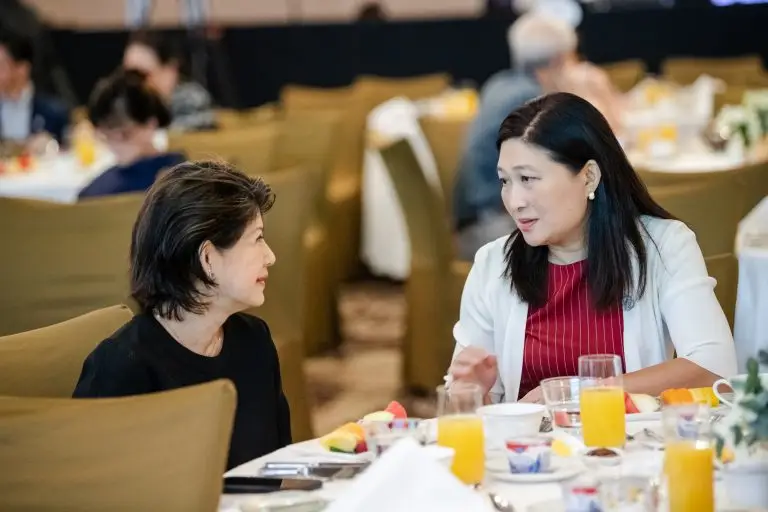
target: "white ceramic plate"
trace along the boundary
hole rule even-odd
[[[338,452],[332,452],[324,448],[318,439],[311,440],[299,443],[290,447],[291,454],[301,457],[308,457],[318,461],[341,462],[359,462],[371,460],[374,458],[372,453],[368,452],[359,454],[349,454]]]
[[[491,473],[489,476],[494,479],[514,483],[541,483],[562,481],[573,477],[585,471],[584,466],[577,461],[568,461],[561,459],[556,459],[552,461],[552,471],[545,473],[517,474],[509,472],[509,466],[507,460],[497,458],[486,461],[486,469]]]
[[[650,413],[642,413],[626,414],[625,417],[627,422],[654,421],[661,421],[661,411]],[[710,410],[713,415],[722,415],[726,414],[729,408],[727,405],[721,405],[717,407]]]

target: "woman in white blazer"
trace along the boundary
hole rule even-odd
[[[478,251],[463,291],[459,320],[454,329],[456,348],[449,372],[453,379],[479,382],[485,388],[487,401],[541,401],[539,382],[547,377],[576,375],[579,355],[611,352],[620,355],[626,372],[623,385],[627,391],[655,395],[668,388],[709,386],[716,380],[736,373],[735,350],[727,321],[714,293],[715,280],[708,276],[703,257],[692,230],[656,204],[633,169],[604,117],[587,101],[565,92],[534,99],[509,115],[500,127],[498,170],[502,199],[517,228],[508,236],[489,243]]]

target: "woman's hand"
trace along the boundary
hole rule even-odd
[[[523,398],[519,400],[519,402],[530,403],[543,403],[543,394],[540,386],[539,386],[527,393]]]
[[[463,349],[452,362],[449,369],[449,373],[455,381],[476,382],[481,386],[484,395],[487,395],[495,383],[498,377],[498,369],[497,358],[480,347],[469,346]]]

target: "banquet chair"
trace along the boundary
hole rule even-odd
[[[265,216],[265,234],[267,242],[276,256],[276,262],[270,269],[265,301],[263,305],[248,312],[264,319],[268,324],[275,340],[280,340],[281,367],[287,371],[283,378],[286,389],[293,390],[287,394],[292,410],[292,421],[296,435],[309,436],[311,431],[305,381],[303,376],[304,344],[306,338],[313,336],[307,329],[307,307],[312,306],[325,299],[321,297],[307,297],[308,290],[305,284],[306,261],[307,257],[303,236],[309,225],[311,209],[318,185],[315,175],[301,168],[272,171],[267,180],[277,198],[272,209]]]
[[[612,84],[621,92],[627,92],[640,82],[646,73],[646,67],[644,61],[634,59],[599,65],[601,69],[606,72]]]
[[[443,195],[449,216],[453,200],[453,193],[456,175],[463,150],[464,143],[471,119],[463,119],[428,117],[421,117],[420,122],[421,127],[435,159]]]
[[[182,152],[191,160],[223,160],[233,165],[247,174],[254,176],[258,176],[268,172],[272,167],[274,149],[278,131],[276,126],[270,122],[237,128],[195,132],[171,133],[169,137],[169,150]]]
[[[450,362],[454,348],[452,329],[458,318],[461,293],[471,264],[456,260],[444,201],[438,190],[428,183],[410,144],[405,140],[400,140],[379,149],[393,183],[401,206],[404,212],[411,248],[411,272],[406,287],[407,314],[405,340],[403,346],[403,379],[409,389],[421,392],[431,390],[441,382]]]
[[[733,171],[735,179],[742,187],[744,192],[744,203],[741,218],[745,217],[748,214],[768,195],[768,161],[759,161]]]
[[[125,306],[110,306],[54,325],[0,338],[0,396],[39,397],[62,398],[71,397],[81,372],[84,360],[99,343],[118,330],[132,318],[132,312]]]
[[[314,174],[317,188],[310,214],[310,221],[304,236],[305,269],[303,274],[305,329],[304,345],[307,355],[315,355],[323,351],[337,346],[339,339],[339,329],[337,315],[337,285],[333,277],[335,255],[331,246],[331,233],[334,228],[329,214],[332,206],[326,193],[330,185],[334,153],[341,115],[336,111],[314,112],[303,114],[290,113],[282,119],[275,149],[274,166],[280,169],[300,167]]]
[[[328,223],[334,228],[329,233],[329,243],[333,265],[331,277],[335,289],[341,282],[356,276],[359,272],[360,233],[361,227],[361,190],[365,124],[368,107],[362,96],[351,86],[330,89],[296,85],[287,85],[281,92],[281,102],[286,117],[306,115],[317,112],[336,111],[339,117],[339,123],[330,175],[325,185],[325,195],[328,209],[327,213]]]
[[[132,228],[144,198],[144,194],[126,194],[91,199],[72,204],[63,204],[21,199],[0,198],[0,218],[5,219],[0,225],[0,237],[3,241],[3,249],[0,253],[0,287],[5,291],[0,296],[0,336],[22,332],[57,323],[97,309],[126,302],[129,292],[129,253]]]
[[[719,113],[723,106],[730,105],[742,105],[744,93],[748,90],[748,86],[738,85],[727,85],[724,90],[716,93],[714,97],[714,114],[716,115]]]
[[[236,404],[236,393],[231,381],[220,380],[164,392],[121,398],[71,399],[0,397],[0,460],[4,469],[0,474],[0,510],[101,512],[106,510],[118,512],[151,511],[215,512],[218,508]]]
[[[368,75],[363,75],[357,78],[354,83],[355,90],[364,96],[369,106],[369,110],[390,99],[400,96],[405,97],[413,101],[431,98],[440,94],[450,87],[451,76],[446,73],[431,74],[404,78],[396,77],[384,77]]]
[[[308,440],[314,438],[308,394],[307,383],[304,368],[305,359],[303,346],[299,343],[286,341],[278,336],[272,338],[276,346],[280,363],[282,386],[290,407],[292,439],[293,443]]]
[[[248,119],[248,124],[256,124],[269,122],[279,120],[282,114],[278,104],[274,102],[269,102],[253,108],[245,110],[243,113]]]
[[[655,187],[691,183],[701,183],[709,180],[718,178],[721,172],[676,172],[656,171],[641,169],[637,169],[638,174],[647,187]]]
[[[662,75],[666,78],[682,85],[692,84],[700,75],[705,74],[721,79],[729,85],[760,85],[765,83],[765,73],[760,55],[746,55],[741,57],[721,58],[703,58],[675,57],[667,59],[662,63]]]
[[[710,275],[718,280],[715,293],[732,327],[733,321],[738,276],[737,261],[734,255],[735,240],[738,226],[742,213],[744,198],[743,188],[739,182],[726,175],[698,183],[684,183],[651,188],[651,195],[659,204],[690,227],[695,233]]]

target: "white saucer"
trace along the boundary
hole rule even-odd
[[[560,459],[556,459],[552,461],[552,468],[550,472],[544,473],[537,473],[519,474],[510,472],[508,462],[503,459],[496,458],[486,461],[486,469],[491,473],[489,476],[496,480],[515,483],[538,483],[555,482],[569,479],[585,471],[584,466],[577,461],[568,461]]]

